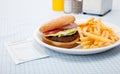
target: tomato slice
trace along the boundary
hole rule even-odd
[[[52,30],[45,32],[44,33],[45,35],[54,34],[60,31],[62,31],[68,29],[77,27],[77,24],[76,23],[72,23],[72,24],[65,26],[63,26],[63,27]]]

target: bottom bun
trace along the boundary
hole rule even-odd
[[[79,37],[77,37],[74,41],[70,42],[58,42],[47,39],[45,36],[42,36],[42,41],[50,45],[51,45],[64,48],[72,48],[77,46],[79,44],[75,43],[79,40]]]

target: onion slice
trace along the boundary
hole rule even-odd
[[[76,28],[77,26],[77,24],[76,23],[72,23],[72,24],[62,27],[62,29],[67,29]]]

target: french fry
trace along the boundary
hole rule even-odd
[[[85,41],[81,43],[81,46],[83,46],[91,44],[91,41]]]
[[[98,28],[94,28],[94,34],[99,35],[100,35],[100,32],[96,29]]]
[[[97,23],[96,25],[98,26],[96,28],[99,33],[101,32],[100,28],[100,24]]]
[[[83,38],[83,35],[80,27],[77,27],[78,32],[80,36],[80,38]]]
[[[82,41],[87,41],[91,39],[88,37],[83,37],[79,39]]]
[[[83,49],[96,48],[102,47],[110,45],[114,43],[120,39],[111,28],[108,27],[102,23],[101,19],[94,20],[96,19],[92,18],[90,19],[86,22],[78,25],[77,29],[80,37],[80,41],[76,42],[79,44],[80,44]]]
[[[110,42],[112,41],[108,39],[103,37],[92,34],[87,32],[83,32],[83,35],[84,33],[87,37],[88,36],[93,39],[105,42]]]
[[[92,45],[91,44],[90,48],[98,48],[98,46]]]
[[[83,29],[84,32],[86,32],[88,28],[88,26],[85,26]]]
[[[89,19],[88,22],[93,22],[94,20],[93,16],[92,18]]]
[[[105,37],[106,34],[104,30],[101,35],[103,37]]]
[[[99,42],[98,45],[99,46],[101,47],[105,45],[103,44],[106,42]]]
[[[91,48],[90,47],[90,45],[87,45],[82,47],[85,49]]]
[[[80,23],[82,24],[78,24],[78,26],[85,26],[87,24],[85,23]]]

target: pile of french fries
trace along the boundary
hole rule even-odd
[[[78,25],[77,29],[80,36],[80,41],[76,42],[79,44],[80,44],[80,46],[84,49],[98,48],[110,45],[114,43],[119,40],[119,38],[112,29],[106,26],[102,23],[101,19],[96,19],[92,18],[87,21],[87,22],[79,24]]]

